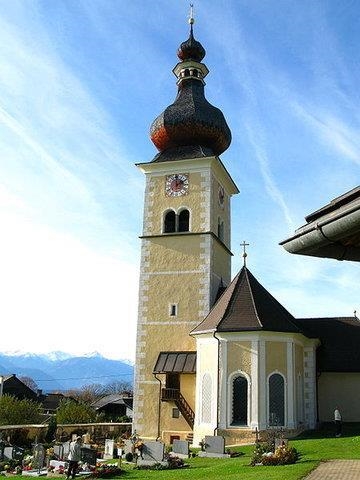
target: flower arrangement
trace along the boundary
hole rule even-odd
[[[254,450],[252,459],[251,461],[251,465],[264,465],[268,466],[281,465],[293,464],[299,459],[299,455],[296,449],[287,445],[281,445],[273,451],[269,449],[267,444],[263,444],[257,443]]]
[[[97,464],[95,468],[92,471],[90,476],[93,478],[110,478],[115,477],[121,475],[122,471],[116,464]]]

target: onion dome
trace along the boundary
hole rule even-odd
[[[172,71],[177,76],[178,93],[174,103],[169,106],[155,119],[150,128],[150,138],[160,153],[152,161],[160,161],[175,160],[181,158],[194,158],[200,156],[218,156],[228,148],[231,142],[231,132],[220,109],[210,104],[205,98],[204,89],[205,83],[204,79],[208,72],[206,65],[201,62],[205,55],[205,51],[200,42],[196,41],[193,34],[193,19],[190,18],[190,34],[188,39],[180,45],[177,53],[180,61]]]
[[[188,39],[180,45],[177,54],[178,58],[182,61],[193,60],[197,62],[201,62],[205,56],[206,52],[204,48],[201,43],[195,40],[193,33],[193,27],[191,23],[190,31],[190,35]]]

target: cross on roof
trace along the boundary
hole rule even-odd
[[[249,243],[247,243],[244,241],[239,245],[243,247],[243,256],[242,254],[244,261],[244,266],[246,266],[246,259],[247,255],[246,250],[246,246],[249,246]]]

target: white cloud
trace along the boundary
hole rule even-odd
[[[291,104],[294,112],[309,125],[320,138],[323,144],[330,147],[340,154],[360,165],[360,129],[356,130],[340,119],[335,117],[329,112],[323,112],[313,107],[312,109],[293,101]]]
[[[68,234],[57,232],[41,225],[37,225],[18,215],[2,213],[0,217],[2,232],[0,239],[0,288],[2,300],[0,304],[0,316],[2,320],[2,334],[0,338],[0,350],[8,350],[9,344],[16,345],[17,350],[44,352],[60,350],[76,354],[97,350],[106,357],[130,359],[134,359],[135,322],[131,321],[136,317],[138,269],[133,264],[122,259],[115,255],[101,255]]]

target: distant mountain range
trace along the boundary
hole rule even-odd
[[[0,353],[0,375],[16,374],[17,377],[30,377],[35,381],[39,388],[45,392],[56,391],[64,391],[76,388],[80,388],[85,385],[94,384],[100,384],[104,385],[118,381],[132,384],[133,380],[133,366],[125,361],[107,359],[96,352],[86,356],[74,357],[62,352],[52,352],[48,354]]]

